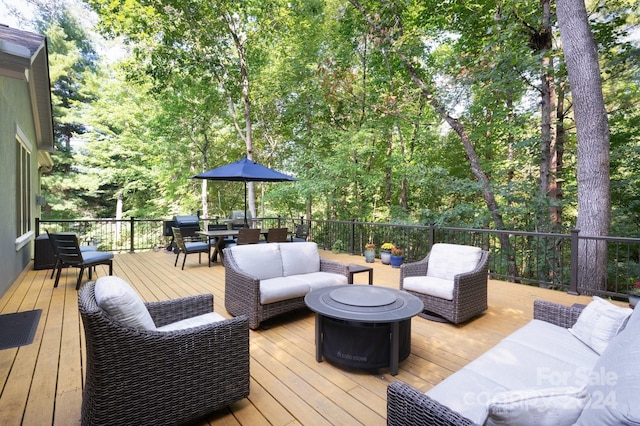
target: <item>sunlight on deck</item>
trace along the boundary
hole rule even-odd
[[[314,315],[310,311],[301,310],[266,321],[261,329],[250,332],[251,376],[251,392],[249,397],[211,415],[199,424],[276,425],[384,425],[386,421],[386,387],[392,381],[401,380],[425,391],[481,354],[532,318],[533,301],[538,298],[566,304],[587,303],[591,299],[585,296],[571,296],[561,292],[491,280],[489,284],[489,309],[480,317],[458,326],[433,322],[417,317],[412,320],[412,353],[400,366],[399,375],[391,376],[387,368],[372,372],[348,370],[315,360]],[[54,289],[49,270],[34,271],[30,265],[0,300],[0,314],[36,309],[43,310],[33,344],[0,351],[0,376],[3,382],[0,397],[0,416],[4,425],[79,424],[84,368],[84,337],[77,308],[76,269],[64,270],[58,288]],[[208,268],[205,260],[200,266],[196,254],[188,255],[184,271],[174,266],[175,254],[161,251],[115,255],[114,274],[130,282],[146,301],[155,301],[203,293],[213,293],[215,302],[215,311],[226,317],[230,316],[224,308],[224,268],[218,263]],[[374,284],[398,289],[399,270],[381,264],[378,258],[374,264]],[[364,257],[321,251],[321,256],[342,262],[364,264]],[[355,274],[355,284],[367,284],[367,274]],[[98,267],[97,276],[105,276],[106,268]]]

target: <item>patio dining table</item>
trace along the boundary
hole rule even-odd
[[[225,237],[229,237],[238,236],[239,230],[237,229],[229,229],[225,230],[204,230],[196,231],[196,234],[208,237],[210,244],[212,239],[215,241],[214,250],[211,256],[211,262],[217,262],[217,255],[220,254],[221,261],[223,264],[224,257],[223,250],[223,246]],[[261,234],[266,236],[269,230],[265,229],[261,229],[260,232]]]

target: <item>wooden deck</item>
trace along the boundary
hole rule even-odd
[[[400,366],[399,374],[393,377],[386,368],[375,372],[348,371],[324,362],[318,364],[315,360],[313,312],[303,310],[266,321],[262,329],[250,332],[251,372],[251,392],[249,397],[213,414],[202,424],[219,425],[384,425],[386,421],[386,386],[394,380],[402,380],[425,391],[487,350],[505,336],[531,320],[533,300],[540,298],[566,304],[590,302],[587,296],[570,296],[560,292],[497,281],[489,281],[489,310],[482,316],[460,326],[431,322],[416,316],[412,321],[412,353]],[[84,370],[84,337],[77,308],[76,269],[63,272],[59,287],[54,289],[47,270],[35,271],[29,266],[0,300],[0,314],[36,309],[43,310],[33,344],[0,351],[0,417],[3,425],[71,425],[79,423]],[[219,263],[208,269],[206,262],[198,266],[196,254],[189,255],[184,271],[173,267],[175,255],[162,251],[115,255],[114,274],[128,280],[147,301],[155,301],[203,293],[213,293],[216,312],[229,316],[224,307],[224,269]],[[373,283],[398,289],[399,272],[376,259]],[[350,263],[364,264],[364,257],[322,252],[323,257]],[[367,273],[355,274],[355,283],[366,284]],[[106,275],[106,268],[98,267],[98,276]]]

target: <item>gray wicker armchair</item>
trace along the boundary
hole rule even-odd
[[[249,335],[247,317],[238,317],[180,330],[166,332],[124,327],[97,305],[95,294],[95,282],[85,284],[79,293],[78,302],[86,337],[86,376],[82,406],[82,425],[174,425],[193,421],[249,395]],[[144,303],[157,327],[213,311],[213,295],[207,294],[160,302]]]
[[[464,322],[482,313],[488,308],[487,295],[488,267],[489,253],[476,247],[448,244],[434,244],[429,254],[421,261],[401,265],[400,276],[400,289],[409,292],[422,300],[425,310],[424,317],[433,319],[433,314],[455,324]],[[421,277],[408,284],[408,277]]]

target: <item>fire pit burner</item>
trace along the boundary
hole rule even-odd
[[[372,286],[364,298],[361,288],[354,286],[349,286],[336,289],[330,292],[329,297],[334,301],[346,305],[362,307],[376,307],[393,304],[397,299],[395,294]]]

